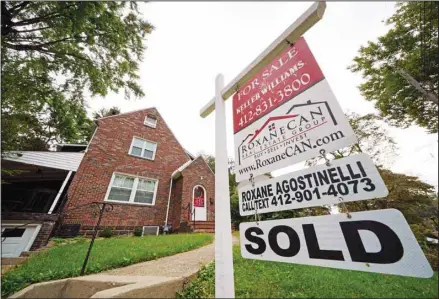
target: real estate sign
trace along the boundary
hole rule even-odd
[[[384,197],[388,195],[388,191],[378,171],[370,157],[365,154],[359,154],[331,161],[330,166],[320,165],[266,180],[258,180],[254,185],[248,184],[238,185],[240,215],[244,216],[253,215],[257,212],[264,213],[341,203],[338,198],[342,197],[344,202],[363,200]]]
[[[319,155],[322,149],[328,152],[354,144],[357,140],[334,95],[323,74],[306,43],[303,36],[277,57],[236,92],[233,97],[233,110],[235,153],[235,166],[236,178],[238,182],[249,178],[250,174],[257,176]]]
[[[257,223],[240,223],[241,254],[244,258],[302,264],[344,269],[428,278],[432,276],[433,272],[417,241],[404,217],[398,210],[391,209],[350,213],[352,217],[348,218],[343,214],[265,221]]]

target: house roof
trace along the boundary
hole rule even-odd
[[[85,153],[77,152],[64,152],[42,151],[11,151],[4,154],[2,159],[15,162],[46,167],[65,170],[72,171],[77,171],[80,164]]]
[[[194,160],[190,160],[186,162],[183,164],[172,173],[171,177],[174,178],[178,177],[184,169],[188,166],[194,161],[198,158],[197,156]]]
[[[188,151],[189,150],[184,149],[185,153],[188,155],[191,160],[194,160],[196,157]]]
[[[183,170],[188,167],[191,163],[195,161],[199,158],[200,158],[205,162],[209,169],[213,174],[213,172],[205,160],[201,155],[199,155],[192,160],[188,161],[183,164],[173,172],[171,176],[172,178],[176,178],[180,176]]]
[[[107,116],[103,117],[97,119],[97,121],[104,119],[110,118],[113,117],[118,117],[124,115],[133,113],[145,110],[155,109],[158,110],[154,107],[147,107],[149,108],[144,108],[135,110],[122,113],[121,113],[114,115]]]

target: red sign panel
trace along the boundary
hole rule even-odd
[[[205,207],[205,198],[204,189],[200,187],[196,187],[194,191],[194,207]]]
[[[310,87],[324,78],[323,74],[303,37],[301,37],[291,47],[287,47],[279,56],[274,59],[261,71],[252,78],[233,95],[233,106],[234,134],[248,126],[255,121]]]

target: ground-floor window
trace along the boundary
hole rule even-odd
[[[125,174],[114,173],[111,180],[107,194],[105,199],[106,201],[125,202],[149,205],[154,205],[157,191],[158,184],[158,180],[143,177],[139,177]]]

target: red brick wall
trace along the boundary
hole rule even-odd
[[[33,251],[38,249],[46,245],[48,242],[50,236],[55,224],[55,222],[50,221],[47,221],[43,222],[39,232],[32,245],[29,251]]]
[[[169,213],[168,222],[172,225],[172,229],[174,230],[178,230],[180,224],[182,212],[187,214],[189,212],[181,205],[182,195],[182,191],[184,178],[182,177],[181,177],[175,180],[174,180],[172,188],[172,194],[170,204],[170,209]]]
[[[208,221],[214,221],[215,206],[214,208],[215,190],[215,177],[214,175],[202,157],[200,156],[182,171],[183,181],[182,195],[182,199],[181,206],[186,207],[190,202],[192,206],[193,189],[196,185],[200,185],[204,187],[206,191],[207,217]],[[188,221],[188,214],[183,212],[181,215],[181,222]],[[210,204],[210,199],[212,199],[214,203]]]
[[[101,226],[120,227],[127,226],[131,227],[147,225],[164,225],[170,185],[171,174],[180,166],[189,160],[183,149],[165,123],[163,119],[155,108],[151,108],[127,114],[101,119],[97,130],[81,163],[68,192],[68,200],[65,209],[69,209],[96,201],[103,202],[113,173],[117,172],[141,176],[149,178],[158,179],[158,188],[154,206],[148,206],[125,203],[114,203],[114,210],[105,214],[101,222]],[[134,136],[150,140],[158,143],[154,162],[144,159],[132,156],[128,154]],[[85,230],[89,226],[95,226],[97,219],[97,213],[93,213],[92,208],[88,207],[69,212],[65,219],[65,223],[77,223],[83,225]],[[157,128],[146,127],[143,123],[144,119],[147,114],[154,114],[157,119]]]

